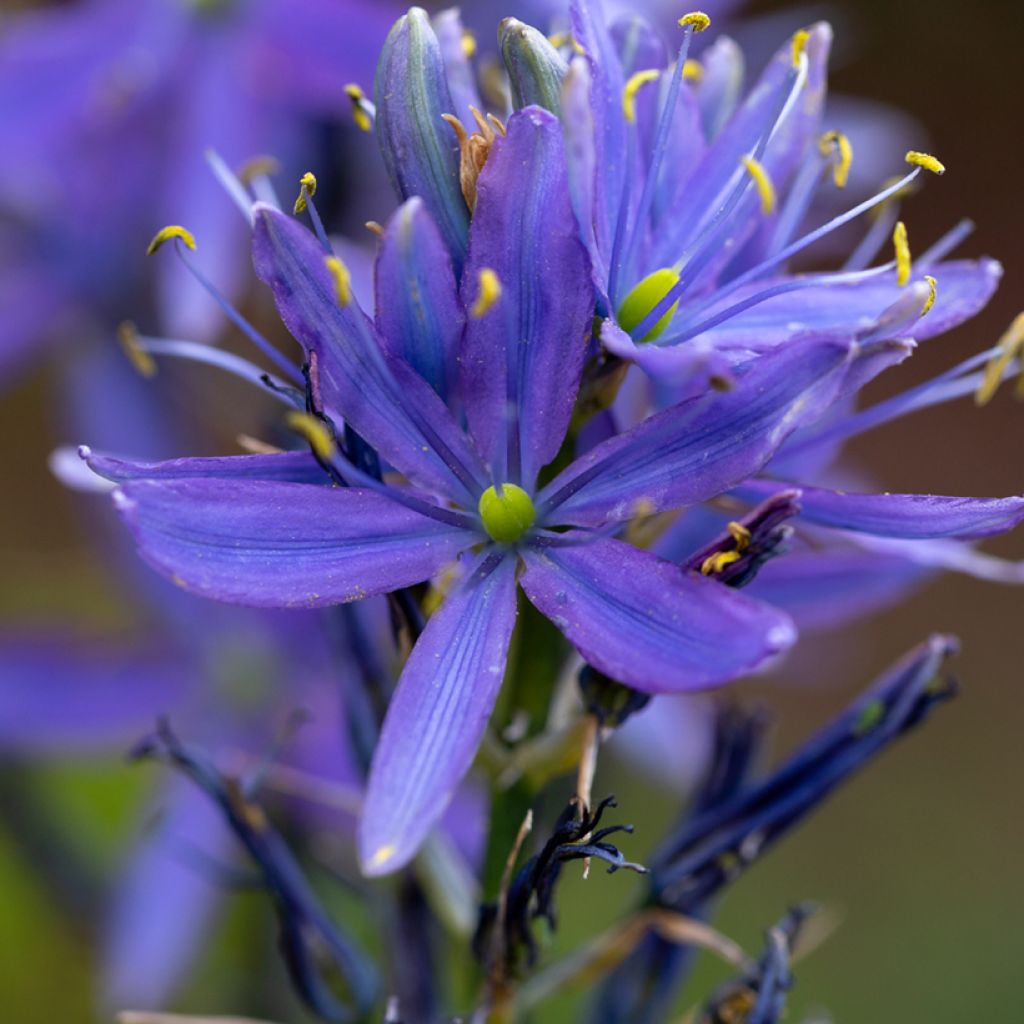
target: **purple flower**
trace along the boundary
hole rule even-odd
[[[402,674],[375,757],[360,833],[364,867],[374,873],[395,868],[412,855],[471,763],[501,682],[515,614],[515,581],[596,668],[641,690],[676,691],[715,685],[755,668],[794,639],[786,616],[610,536],[632,517],[703,501],[755,473],[798,424],[819,414],[837,394],[848,368],[848,349],[832,342],[794,346],[767,360],[731,394],[692,399],[597,447],[542,486],[537,477],[562,446],[575,402],[592,316],[588,263],[573,223],[560,129],[552,115],[532,107],[513,116],[479,176],[461,292],[439,234],[417,199],[399,211],[385,234],[378,263],[378,314],[373,323],[338,280],[339,266],[311,233],[265,203],[255,206],[254,257],[258,273],[271,287],[283,319],[307,352],[314,406],[330,423],[344,422],[409,482],[378,482],[357,468],[336,444],[317,444],[319,460],[344,487],[333,487],[313,456],[291,454],[139,465],[88,455],[92,468],[119,482],[118,503],[147,561],[182,585],[207,597],[262,606],[322,606],[403,588],[429,578],[461,555],[462,577],[426,626]],[[429,361],[407,347],[431,335],[388,332],[408,321],[391,314],[415,295],[423,322],[446,325],[438,310],[465,308],[466,327],[457,348],[437,331]],[[433,381],[458,379],[468,434],[413,364],[435,366],[449,364]],[[419,290],[382,294],[382,282],[412,280]],[[402,246],[402,236],[418,223],[420,246]]]
[[[837,307],[818,328],[780,337],[744,358],[725,389],[696,388],[630,429],[585,442],[573,422],[598,312],[612,313],[603,276],[629,264],[601,246],[631,220],[610,212],[633,178],[622,90],[597,89],[615,45],[587,7],[576,5],[574,30],[589,59],[572,66],[596,84],[575,107],[567,71],[562,117],[530,104],[504,122],[475,115],[476,135],[444,114],[468,101],[464,50],[450,45],[457,23],[439,22],[440,36],[419,8],[398,21],[387,40],[377,74],[375,115],[385,163],[403,205],[380,235],[373,317],[362,309],[352,274],[326,238],[314,201],[315,178],[305,175],[296,211],[308,208],[315,234],[235,183],[231,190],[253,222],[253,264],[306,357],[301,374],[228,306],[230,315],[283,374],[275,379],[235,356],[178,342],[138,339],[142,352],[198,358],[272,388],[313,451],[141,464],[82,451],[93,470],[118,483],[117,504],[148,563],[192,593],[262,607],[320,607],[406,589],[446,573],[442,601],[421,632],[402,673],[374,757],[359,838],[365,872],[394,871],[414,854],[473,761],[501,684],[516,614],[517,586],[599,672],[643,692],[682,692],[716,685],[758,668],[795,638],[787,615],[724,586],[717,569],[737,561],[748,577],[785,537],[771,527],[756,552],[742,527],[692,569],[682,568],[698,543],[670,562],[615,536],[636,520],[698,505],[727,493],[756,505],[767,494],[757,475],[846,424],[851,397],[874,375],[905,358],[913,343],[890,339],[918,320],[930,287],[912,289],[861,330]],[[808,491],[807,518],[825,528],[911,541],[972,537],[1010,528],[1022,516],[1021,502],[883,495],[858,498],[819,489]],[[724,198],[726,214],[763,202],[771,142],[800,135],[814,105],[796,102],[822,69],[811,59],[828,34],[821,29],[795,41],[723,131],[749,183]],[[505,22],[503,48],[521,97],[550,95],[563,67],[549,42]],[[696,223],[694,239],[720,271],[733,264],[739,246]],[[189,232],[175,227],[160,234],[192,270]],[[644,217],[659,206],[650,188],[636,199]],[[643,227],[638,256],[665,239]],[[580,240],[581,211],[597,211],[593,231]],[[674,75],[668,109],[676,110],[681,78]],[[609,317],[602,337],[624,336]],[[685,39],[702,22],[686,18]]]
[[[909,153],[910,170],[896,182],[817,227],[807,229],[808,212],[821,194],[846,186],[854,156],[848,137],[823,125],[831,29],[823,23],[801,31],[785,43],[741,102],[742,59],[734,43],[723,38],[704,52],[701,62],[687,61],[692,35],[708,26],[703,16],[684,17],[678,58],[672,64],[660,36],[636,18],[606,26],[600,2],[573,4],[573,30],[579,53],[565,67],[559,107],[567,138],[574,205],[591,258],[601,307],[616,321],[602,336],[611,354],[635,362],[660,380],[699,389],[710,379],[730,379],[758,356],[801,335],[858,339],[864,346],[893,338],[923,340],[953,327],[983,308],[997,285],[1002,269],[993,261],[944,261],[970,229],[961,224],[913,261],[899,213],[899,199],[924,170],[942,173],[942,164],[925,154]],[[787,268],[792,259],[872,210],[878,214],[854,252],[837,272],[797,274]],[[892,237],[896,258],[875,266],[869,265]]]

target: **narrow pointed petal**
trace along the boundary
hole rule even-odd
[[[612,239],[623,194],[627,170],[628,134],[622,106],[622,99],[625,83],[614,40],[609,32],[601,5],[578,0],[573,0],[570,9],[570,21],[574,40],[589,66],[591,84],[590,103],[596,149],[597,166],[600,170],[596,180],[595,215],[599,239]]]
[[[520,583],[532,603],[555,623],[589,663],[613,678],[645,692],[676,692],[716,686],[755,669],[793,643],[796,633],[787,615],[698,574],[689,573],[644,551],[618,541],[569,534],[580,542],[534,549],[525,556],[526,568]]]
[[[444,398],[449,394],[455,373],[458,345],[461,340],[465,317],[460,303],[451,259],[438,230],[419,197],[408,200],[393,216],[381,241],[375,276],[377,328],[386,351],[406,362]]]
[[[790,614],[800,631],[815,629],[834,629],[897,605],[938,571],[901,558],[848,548],[791,552],[766,566],[746,591],[750,595]]]
[[[538,496],[538,514],[549,523],[593,525],[630,519],[640,507],[652,511],[691,505],[724,492],[760,470],[795,429],[818,418],[838,395],[849,365],[849,348],[844,345],[811,341],[794,344],[757,361],[729,392],[698,396],[659,413],[629,431],[592,449],[560,474]]]
[[[169,480],[203,478],[227,478],[330,485],[330,478],[312,455],[307,452],[285,452],[269,455],[241,455],[224,457],[186,458],[155,462],[146,462],[130,460],[92,450],[84,446],[79,449],[79,455],[93,472],[106,479],[119,484],[134,480]]]
[[[359,833],[359,849],[364,873],[371,875],[390,873],[408,862],[441,816],[473,760],[502,682],[509,641],[516,617],[515,559],[486,552],[429,622],[409,658],[389,707],[371,770]]]
[[[569,196],[561,128],[555,116],[534,106],[512,116],[506,137],[496,144],[478,183],[478,201],[471,232],[470,254],[462,290],[467,307],[476,299],[480,271],[494,270],[503,289],[495,306],[482,316],[469,318],[462,355],[462,388],[470,427],[481,451],[498,473],[507,455],[513,479],[516,461],[521,464],[521,479],[531,486],[539,470],[556,456],[568,427],[579,384],[593,309],[588,260],[577,234]]]
[[[128,652],[75,643],[69,637],[54,633],[45,637],[11,639],[0,647],[0,749],[5,755],[62,756],[112,752],[125,749],[161,715],[175,711],[188,697],[193,667],[176,660],[170,651]]]
[[[742,93],[745,76],[745,64],[742,50],[736,42],[727,36],[721,36],[702,54],[703,74],[697,93],[705,137],[710,140],[716,137],[734,113]]]
[[[376,493],[355,489],[331,489],[297,484],[231,479],[182,479],[163,482],[141,481],[127,483],[115,496],[120,513],[133,532],[143,557],[158,571],[191,592],[232,603],[266,607],[324,607],[394,590],[425,580],[477,539],[473,534],[423,516]]]
[[[455,114],[466,127],[473,124],[472,108],[483,111],[485,106],[480,96],[476,81],[476,73],[466,44],[468,37],[458,8],[450,8],[437,13],[432,20],[432,26],[436,34],[442,55],[446,78],[453,104],[451,110],[446,112]]]
[[[462,193],[459,176],[459,150],[455,134],[441,116],[456,111],[447,82],[440,45],[424,9],[415,6],[395,24],[384,45],[375,80],[376,128],[385,166],[401,201],[421,195],[448,245],[457,268],[461,267],[466,250],[469,215]]]
[[[942,538],[972,539],[995,535],[1011,530],[1024,519],[1024,497],[990,498],[955,497],[921,494],[856,494],[802,486],[802,518],[819,525],[888,537],[919,540]],[[780,486],[777,481],[752,481],[739,490],[745,496],[758,501],[776,492]]]
[[[128,1005],[139,1010],[163,1009],[176,992],[199,955],[223,897],[223,888],[194,862],[198,855],[228,864],[235,844],[217,809],[200,790],[181,779],[173,779],[163,795],[158,823],[143,836],[118,875],[103,939],[102,964],[102,1001],[115,1012]]]
[[[812,332],[819,336],[847,337],[873,330],[884,313],[906,293],[896,285],[894,274],[848,283],[814,283],[815,274],[805,278],[807,286],[768,299],[701,333],[700,340],[723,350],[763,351],[789,341],[795,332]],[[981,310],[994,293],[1001,276],[1001,266],[994,260],[948,262],[928,269],[939,282],[934,306],[924,317],[918,316],[901,336],[924,340],[951,329]],[[707,319],[766,290],[771,285],[761,280],[731,294],[718,307],[707,310],[701,319]],[[884,329],[880,336],[893,337],[892,329]]]
[[[312,234],[296,221],[264,205],[257,205],[252,255],[259,277],[270,286],[284,323],[307,352],[316,354],[319,384],[325,407],[339,414],[387,460],[414,481],[445,494],[464,490],[466,478],[483,474],[482,467],[446,407],[429,385],[404,362],[389,358],[379,346],[367,317],[354,302],[341,306],[322,249]]]
[[[566,142],[566,158],[571,200],[582,239],[590,257],[594,290],[605,310],[611,305],[607,293],[609,277],[610,240],[606,218],[599,211],[597,198],[601,193],[603,179],[599,173],[598,151],[591,97],[593,83],[589,62],[577,56],[571,63],[569,71],[563,82],[561,119]]]

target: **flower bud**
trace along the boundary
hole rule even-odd
[[[451,127],[442,118],[454,109],[445,73],[440,45],[424,9],[414,7],[395,23],[384,45],[375,78],[376,130],[386,169],[401,200],[420,195],[444,236],[457,268],[461,267],[466,252],[469,216],[459,182],[459,147]]]
[[[540,31],[514,18],[505,18],[499,27],[499,43],[510,80],[513,104],[516,110],[531,105],[538,105],[557,115],[560,113],[560,97],[563,80],[568,72],[568,64]]]

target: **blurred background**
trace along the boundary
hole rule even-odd
[[[773,750],[784,753],[901,653],[935,631],[954,632],[964,644],[954,670],[964,685],[962,697],[856,781],[728,893],[717,924],[752,949],[762,930],[797,899],[817,899],[838,914],[842,927],[798,969],[792,1020],[822,1008],[838,1021],[927,1021],[931,1024],[1012,1017],[1017,1003],[1024,900],[1024,831],[1019,794],[1024,772],[1024,705],[1016,689],[1024,680],[1020,648],[1024,595],[1018,590],[947,575],[908,600],[836,635],[814,635],[784,674],[747,686],[774,714]],[[832,91],[896,105],[922,125],[927,135],[894,141],[893,168],[907,148],[929,149],[950,168],[904,208],[913,238],[931,241],[964,215],[979,226],[959,254],[998,257],[1007,269],[1001,289],[987,310],[962,329],[936,340],[873,387],[876,399],[947,368],[992,343],[1024,304],[1024,215],[1018,168],[1024,149],[1018,129],[1024,8],[995,0],[977,0],[967,9],[951,0],[839,1],[813,9],[832,18],[838,32]],[[142,804],[157,772],[128,765],[114,752],[31,758],[9,743],[0,760],[0,1000],[4,1021],[86,1024],[97,1019],[100,898],[136,837]],[[0,621],[8,638],[37,636],[58,620],[81,636],[130,637],[141,615],[131,592],[112,579],[113,556],[96,544],[94,503],[59,486],[46,466],[54,447],[79,439],[60,424],[67,402],[66,350],[55,348],[51,359],[34,363],[0,401],[4,485],[0,505]],[[990,496],[1024,492],[1024,410],[1007,388],[980,411],[969,400],[916,415],[854,444],[849,456],[884,489]],[[273,954],[272,925],[260,897],[242,894],[215,921],[213,940],[174,1008],[203,1013],[251,1013],[284,1021],[306,1019],[289,999]],[[586,883],[570,872],[563,890],[561,925],[550,952],[568,949],[607,924],[637,895],[635,879],[598,873]],[[626,765],[604,762],[595,792],[613,789],[638,835],[623,845],[628,857],[641,860],[670,813],[661,787]],[[772,44],[809,15],[782,3],[748,3],[736,32],[744,41],[771,26]],[[211,389],[178,401],[178,414],[208,417],[207,404],[230,400],[231,392]],[[990,545],[1001,556],[1024,559],[1024,530]],[[138,259],[156,224],[142,206],[136,221]],[[358,222],[388,213],[384,198],[354,214]],[[316,144],[368,148],[355,132]],[[705,964],[690,992],[703,992],[719,976]],[[570,1020],[568,1000],[537,1020]],[[30,4],[5,0],[0,9],[0,44],[7,13]],[[53,54],[53,89],[60,88],[61,55]],[[365,67],[343,75],[370,85]],[[16,316],[8,292],[3,318]],[[33,92],[17,98],[31,113]],[[183,393],[201,378],[189,371]]]

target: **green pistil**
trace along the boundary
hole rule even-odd
[[[626,297],[619,308],[617,317],[619,326],[628,333],[632,332],[652,311],[679,281],[679,275],[671,268],[663,268],[652,273],[637,284]],[[651,342],[661,336],[668,327],[678,308],[677,301],[654,326],[640,342]]]
[[[513,543],[519,540],[533,525],[536,519],[536,511],[530,495],[520,487],[509,483],[503,483],[500,490],[493,486],[484,491],[479,500],[478,511],[485,530],[492,539],[500,543]]]

